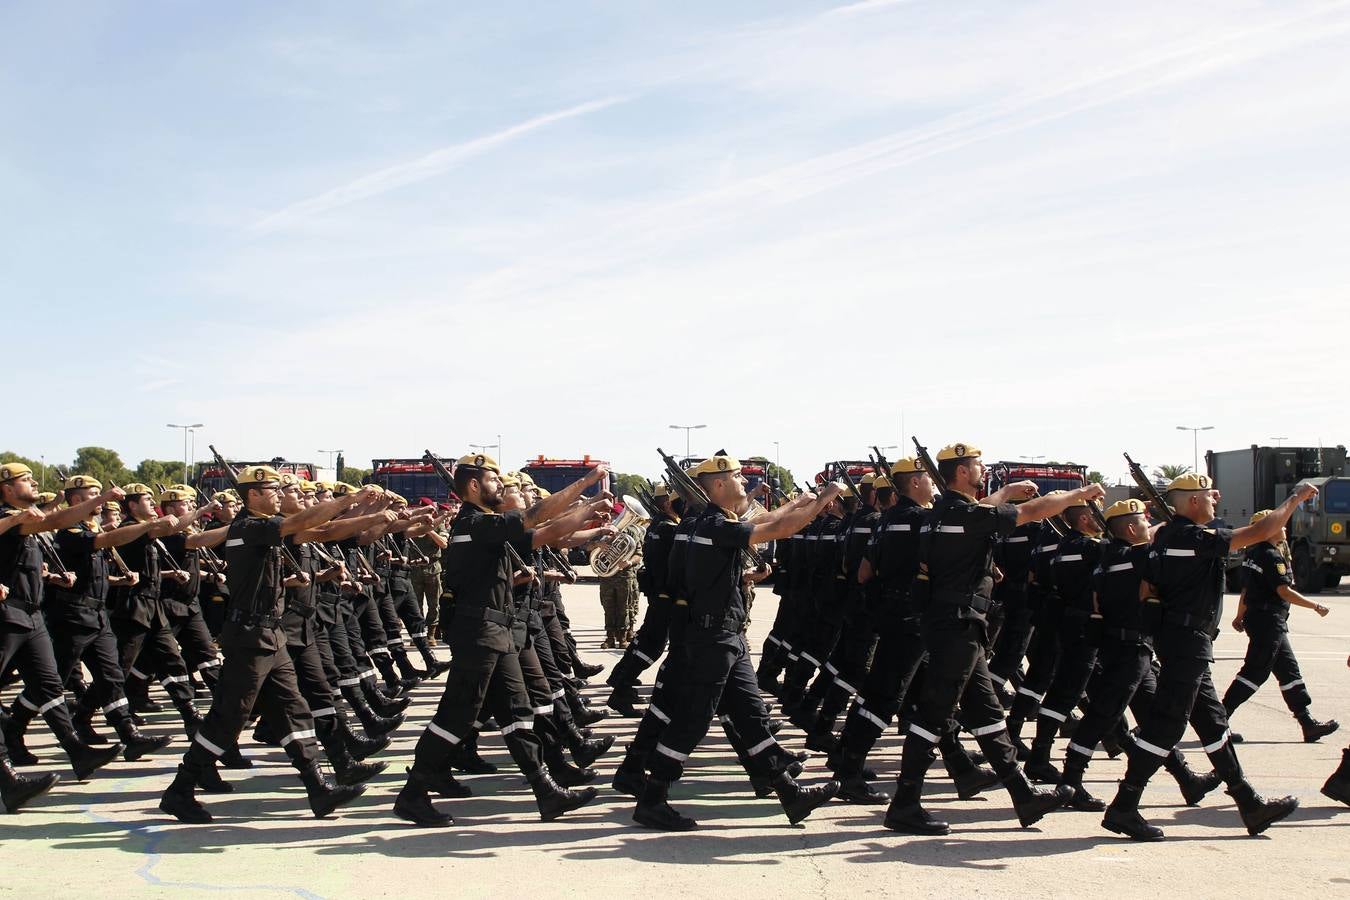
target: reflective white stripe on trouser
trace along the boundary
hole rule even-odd
[[[854,688],[853,686],[836,675],[834,682],[835,685],[844,690],[852,696],[859,693],[858,689]]]
[[[553,707],[550,703],[550,705],[536,707],[532,708],[532,712],[536,715],[541,716],[547,716],[553,712]]]
[[[357,676],[344,679],[339,679],[338,684],[339,687],[358,686],[361,680],[361,676]]]
[[[19,700],[25,707],[39,715],[43,714],[66,701],[64,695],[60,695],[46,702],[39,706],[35,705],[22,694],[20,693]]]
[[[378,674],[377,669],[371,668],[361,673],[358,677],[358,682],[367,678],[375,678]]]
[[[910,724],[909,733],[914,735],[933,744],[939,743],[939,736],[913,723]]]
[[[149,680],[149,677],[142,672],[141,672],[133,666],[130,671],[130,674],[134,677],[143,680]]]
[[[806,661],[815,666],[819,666],[819,661],[813,657],[807,652],[803,651],[800,656],[800,658]]]
[[[129,699],[125,696],[103,707],[102,712],[106,714],[111,712],[119,708],[129,705]]]
[[[682,763],[688,760],[688,754],[680,753],[668,747],[661,743],[656,744],[656,751],[678,762]]]
[[[279,743],[283,746],[294,741],[299,741],[316,737],[316,729],[308,729],[290,733],[282,738]]]
[[[1090,759],[1093,755],[1094,751],[1081,745],[1071,742],[1068,745],[1068,749],[1072,751],[1088,757]]]
[[[991,681],[992,681],[1001,687],[1006,683],[1006,678],[1000,675],[991,672],[990,675]]]
[[[773,635],[771,634],[766,636],[765,641],[766,645],[768,643],[778,644],[781,645],[782,641]]]
[[[433,721],[428,723],[427,730],[453,745],[459,744],[461,739],[438,725]],[[475,723],[475,728],[481,727],[481,723]]]
[[[669,724],[671,720],[664,712],[654,705],[649,704],[647,710],[650,713],[664,723]]]
[[[1231,735],[1231,730],[1226,729],[1222,736],[1215,742],[1211,744],[1202,746],[1202,750],[1207,754],[1216,752],[1220,749],[1228,742]]]
[[[729,715],[724,714],[717,717],[719,722],[724,726],[732,726],[732,721]]]
[[[1053,710],[1047,707],[1042,706],[1039,712],[1039,714],[1060,722],[1064,722],[1068,719],[1066,715]]]
[[[1038,703],[1042,701],[1045,695],[1043,694],[1038,694],[1024,686],[1018,688],[1018,693],[1029,697],[1033,699]]]
[[[664,685],[660,680],[654,682],[653,690],[659,689]]]
[[[419,632],[409,632],[409,638],[413,639],[420,638],[425,638],[427,633],[424,631]]]
[[[754,746],[747,749],[747,755],[753,756],[760,753],[776,744],[776,740],[772,735]]]
[[[551,696],[553,700],[563,699],[565,696],[565,690],[561,688],[552,693]]]
[[[1251,681],[1239,675],[1234,679],[1254,691],[1259,690],[1259,686]]]
[[[382,655],[389,655],[389,650],[385,647],[372,647],[368,649],[368,654],[373,655],[379,654]]]
[[[887,723],[864,707],[859,706],[858,711],[859,715],[876,725],[876,727],[883,731],[887,728]]]
[[[194,668],[199,672],[209,668],[220,666],[222,663],[221,659],[217,658],[199,664]]]
[[[1168,548],[1164,550],[1164,556],[1181,557],[1192,557],[1196,556],[1196,549],[1180,549]]]
[[[331,706],[324,708],[311,710],[312,716],[317,717],[336,716],[337,712],[336,708]]]
[[[634,646],[631,651],[634,655],[649,665],[653,664],[655,661],[650,657]]]
[[[190,681],[190,676],[185,674],[180,676],[165,676],[160,679],[161,683],[166,686],[171,684],[186,683]]]
[[[217,757],[223,756],[224,750],[204,737],[199,729],[193,740]]]
[[[838,676],[839,673],[836,667],[831,663],[827,662],[824,668],[825,668],[826,673],[832,676]]]
[[[1006,723],[1000,720],[999,722],[972,728],[970,730],[971,735],[977,738],[983,736],[997,733],[1006,730]]]
[[[1280,688],[1282,692],[1288,691],[1300,686],[1304,685],[1304,682],[1301,678],[1286,685],[1281,685]]]
[[[503,737],[517,730],[525,729],[529,729],[533,727],[533,718],[511,722],[500,729],[500,733]]]
[[[235,547],[242,546],[244,542],[242,538],[236,538],[232,539],[227,539],[225,543],[225,547]]]
[[[790,651],[787,655],[790,662],[794,662],[798,661],[801,657],[797,654]]]
[[[1142,740],[1136,736],[1134,739],[1134,744],[1141,749],[1146,751],[1154,755],[1165,758],[1170,755],[1170,750],[1167,750]]]
[[[455,544],[456,543],[463,543],[472,542],[473,539],[471,535],[455,535],[450,538],[449,543]]]

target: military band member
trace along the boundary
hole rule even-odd
[[[1254,694],[1273,672],[1276,676],[1284,702],[1301,726],[1304,742],[1312,743],[1336,731],[1340,725],[1334,720],[1319,722],[1310,713],[1311,699],[1288,636],[1288,619],[1291,606],[1308,608],[1325,618],[1328,608],[1305,597],[1294,588],[1286,560],[1278,546],[1286,540],[1283,527],[1277,539],[1250,546],[1245,553],[1243,567],[1245,586],[1233,624],[1235,630],[1247,633],[1249,643],[1243,665],[1223,696],[1223,704],[1230,719],[1237,708]],[[1261,510],[1251,517],[1252,524],[1270,514],[1270,510]]]
[[[980,502],[974,500],[984,484],[984,469],[979,448],[962,442],[942,448],[936,461],[947,488],[925,517],[920,545],[921,570],[914,589],[921,592],[923,639],[930,659],[915,718],[906,735],[896,793],[885,818],[887,829],[916,834],[945,834],[951,831],[947,823],[934,819],[920,803],[924,776],[944,735],[955,731],[958,704],[968,727],[1011,796],[1020,823],[1027,828],[1059,804],[1054,792],[1034,789],[1018,765],[986,663],[985,613],[989,607],[994,580],[993,553],[997,539],[1011,535],[1018,526],[1057,514],[1075,500],[1090,501],[1103,496],[1101,486],[1091,485],[1058,497],[1031,498],[1037,487],[1030,481],[1011,483]],[[1011,499],[1025,499],[1020,506],[1011,505]]]
[[[1299,801],[1291,796],[1267,801],[1246,781],[1230,736],[1227,715],[1211,681],[1212,643],[1221,620],[1225,561],[1228,552],[1275,540],[1298,504],[1317,495],[1313,486],[1301,483],[1275,511],[1254,523],[1237,529],[1204,527],[1214,519],[1218,494],[1209,476],[1187,473],[1170,482],[1165,498],[1176,514],[1154,534],[1150,579],[1162,603],[1162,623],[1155,638],[1155,649],[1161,665],[1156,697],[1131,744],[1126,774],[1102,821],[1104,828],[1140,841],[1162,840],[1163,830],[1148,823],[1138,812],[1138,802],[1149,779],[1171,754],[1189,721],[1236,804],[1249,834],[1258,834],[1296,809]]]

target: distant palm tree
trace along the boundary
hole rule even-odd
[[[1154,468],[1153,475],[1154,479],[1161,483],[1167,483],[1178,477],[1191,471],[1191,466],[1182,464],[1163,464]]]

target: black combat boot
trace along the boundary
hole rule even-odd
[[[310,807],[316,818],[323,818],[338,808],[350,802],[363,794],[365,790],[364,785],[335,785],[324,777],[317,762],[311,762],[299,775],[305,785]]]
[[[1182,794],[1184,802],[1189,806],[1197,806],[1207,794],[1219,786],[1223,782],[1217,771],[1211,770],[1207,775],[1200,775],[1188,766],[1180,752],[1174,749],[1164,761],[1164,767],[1176,781]]]
[[[839,781],[830,780],[823,784],[810,787],[803,787],[786,772],[782,772],[772,780],[772,785],[791,824],[798,824],[809,816],[813,811],[833,798],[839,789]]]
[[[455,824],[452,816],[436,809],[430,800],[431,779],[427,776],[409,769],[407,781],[397,796],[393,811],[398,817],[422,827],[444,827]]]
[[[228,747],[218,760],[220,766],[229,770],[247,770],[253,767],[253,762],[242,754],[236,741]]]
[[[551,777],[547,769],[542,769],[529,781],[538,805],[541,821],[551,821],[592,801],[598,795],[595,787],[587,787],[580,790],[571,790],[563,787]]]
[[[1034,788],[1020,767],[1002,781],[1012,798],[1021,827],[1027,828],[1034,824],[1045,815],[1059,806],[1060,798],[1053,790]]]
[[[405,721],[401,711],[389,717],[377,713],[357,685],[348,685],[341,688],[342,694],[367,733],[373,738],[381,738],[398,728]]]
[[[946,835],[950,833],[950,827],[948,823],[934,818],[921,804],[922,781],[902,778],[897,780],[896,793],[889,806],[883,824],[887,829],[907,834],[924,835]]]
[[[1138,807],[1144,786],[1121,780],[1116,796],[1107,808],[1102,823],[1103,827],[1112,832],[1124,835],[1136,841],[1145,842],[1156,842],[1164,839],[1164,833],[1162,829],[1149,823],[1139,812]]]
[[[1263,832],[1271,825],[1285,818],[1298,808],[1298,801],[1295,797],[1289,796],[1268,800],[1259,795],[1244,779],[1226,790],[1236,801],[1244,825],[1250,835],[1254,836]]]
[[[411,697],[405,696],[392,696],[383,692],[375,682],[373,678],[359,681],[359,688],[371,709],[378,715],[382,717],[392,717],[404,712],[411,703]]]
[[[592,664],[583,662],[578,658],[575,663],[574,670],[579,678],[586,679],[593,677],[603,671],[604,666],[600,664]]]
[[[545,739],[541,737],[541,741],[544,745],[544,758],[548,772],[559,785],[566,788],[575,787],[587,784],[596,778],[597,772],[594,768],[574,766],[564,756],[560,745],[551,739]]]
[[[412,663],[404,647],[400,645],[390,648],[391,654],[401,676],[400,683],[409,688],[415,687],[430,676],[428,672],[416,668]]]
[[[1043,741],[1039,735],[1033,743],[1024,767],[1027,776],[1033,781],[1045,784],[1057,784],[1060,780],[1061,774],[1050,761],[1050,756],[1052,748],[1053,734],[1050,741]]]
[[[1059,783],[1055,789],[1060,798],[1061,807],[1079,811],[1100,812],[1105,810],[1106,804],[1089,793],[1082,785],[1082,779],[1090,759],[1086,755],[1071,751],[1066,754],[1064,769]]]
[[[194,765],[185,762],[178,766],[176,777],[163,794],[159,806],[160,810],[187,824],[206,824],[212,821],[211,815],[195,796],[195,790],[198,774]]]
[[[576,765],[582,768],[588,768],[601,756],[611,748],[614,742],[614,736],[608,735],[600,738],[586,739],[581,738],[580,734],[576,733],[569,738],[569,748]]]
[[[127,762],[135,761],[149,754],[160,750],[167,746],[172,740],[171,736],[153,737],[145,735],[139,731],[129,715],[116,721],[114,726],[124,746],[123,757]]]
[[[10,760],[17,766],[25,767],[39,765],[41,760],[28,749],[25,743],[25,736],[28,725],[37,713],[16,700],[13,704],[3,726],[3,736]]]
[[[213,760],[201,764],[195,767],[195,786],[210,794],[225,794],[234,792],[233,785],[223,780],[217,768],[217,763]]]
[[[327,716],[316,719],[316,732],[334,772],[334,779],[338,785],[347,786],[361,784],[383,771],[388,766],[385,762],[365,763],[356,761],[349,751],[336,717]]]
[[[1341,764],[1338,768],[1328,779],[1321,789],[1322,793],[1329,798],[1350,806],[1350,747],[1343,751]]]
[[[1317,742],[1321,738],[1337,731],[1340,724],[1335,720],[1319,721],[1312,717],[1309,711],[1305,709],[1296,715],[1297,720],[1301,726],[1304,742],[1309,743]]]
[[[670,782],[647,778],[633,815],[634,821],[645,827],[667,831],[683,832],[693,830],[697,825],[696,821],[676,811],[668,802]]]
[[[477,745],[478,734],[474,731],[450,751],[450,766],[466,774],[488,774],[495,773],[498,769],[495,765],[485,760],[479,755]]]
[[[621,686],[613,689],[606,701],[606,707],[621,717],[630,718],[640,718],[642,713],[634,707],[642,699],[636,690],[628,686]]]
[[[434,679],[448,670],[451,666],[451,662],[438,660],[431,649],[426,637],[411,638],[420,654],[427,669],[424,677],[428,680]]]
[[[47,774],[39,776],[26,776],[16,771],[11,761],[7,758],[0,758],[0,798],[3,802],[6,813],[13,814],[33,799],[45,793],[59,781],[59,776],[55,774]]]
[[[631,756],[627,755],[616,770],[611,786],[615,791],[638,799],[641,795],[646,783],[646,776],[640,760],[630,760]]]
[[[68,702],[67,705],[76,734],[83,743],[93,746],[99,746],[108,744],[109,740],[93,728],[92,719],[95,710],[83,708],[79,706]]]
[[[77,781],[84,781],[96,771],[116,759],[123,749],[119,742],[106,747],[91,747],[77,741],[73,732],[61,741],[73,768]]]
[[[158,712],[163,709],[162,705],[151,699],[149,695],[149,680],[128,674],[125,681],[124,690],[125,696],[129,699],[132,710],[137,713]]]
[[[1000,784],[1000,778],[992,768],[971,765],[973,766],[952,776],[959,799],[964,800],[970,800],[987,790]]]
[[[339,710],[337,717],[337,725],[342,741],[353,759],[361,761],[387,748],[391,739],[386,735],[368,738],[355,733],[345,715]]]
[[[840,785],[837,795],[846,802],[867,805],[887,803],[890,799],[889,795],[873,788],[864,775],[863,755],[847,750],[840,750],[836,756],[837,763],[833,768],[834,774]]]

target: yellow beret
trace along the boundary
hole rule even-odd
[[[891,466],[890,473],[893,476],[920,473],[924,471],[922,464],[917,458],[911,457],[905,457],[895,461]]]
[[[524,471],[520,471],[516,473],[520,481],[524,485],[535,486],[535,483],[530,475]]]
[[[551,496],[551,492],[541,487],[537,487],[537,489],[541,498],[546,498]]]
[[[877,490],[888,489],[892,489],[894,486],[893,482],[887,476],[876,476],[872,486]]]
[[[120,507],[116,501],[110,501],[103,504],[102,509],[106,511],[111,511],[120,512]]]
[[[336,496],[344,496],[349,494],[358,492],[358,488],[348,483],[342,482],[336,482],[331,486],[332,493]]]
[[[123,490],[128,498],[137,495],[149,495],[153,496],[153,491],[147,485],[140,483],[132,483],[123,486]]]
[[[502,483],[503,487],[519,487],[521,483],[518,477],[518,473],[511,472],[501,474],[500,479]]]
[[[278,480],[281,486],[286,487],[294,486],[298,488],[301,484],[302,479],[296,474],[287,472],[279,474]]]
[[[1254,524],[1271,514],[1274,511],[1270,509],[1262,509],[1264,510],[1259,510],[1252,515],[1250,519],[1250,524]]]
[[[169,490],[183,491],[195,496],[196,492],[194,487],[190,485],[182,483],[169,485]]]
[[[83,488],[94,488],[98,490],[102,490],[102,485],[100,481],[89,476],[85,475],[75,475],[67,477],[63,485],[63,489],[68,490]]]
[[[260,487],[279,486],[281,482],[281,475],[275,468],[265,465],[256,465],[247,467],[240,471],[237,478],[241,488],[253,486]]]
[[[311,483],[316,491],[333,491],[335,483],[327,481],[316,481]]]
[[[982,451],[976,446],[965,443],[955,443],[941,449],[936,457],[938,462],[953,460],[960,460],[981,457]]]
[[[318,488],[317,483],[303,478],[302,477],[299,481],[300,488],[303,493],[312,493],[316,492]]]
[[[874,486],[877,476],[875,472],[868,472],[863,475],[860,482],[863,485],[870,485]]]
[[[191,491],[183,491],[176,486],[167,489],[161,493],[158,498],[159,503],[182,501],[190,501],[194,499],[195,493]]]
[[[656,484],[653,490],[652,495],[657,498],[662,497],[666,497],[670,495],[669,487],[664,482]]]
[[[9,462],[0,467],[0,482],[12,480],[26,475],[31,477],[32,473],[32,469],[23,463],[15,462]]]
[[[223,504],[232,502],[237,503],[241,501],[238,495],[233,489],[227,489],[214,493],[212,499]]]
[[[44,491],[37,494],[36,501],[37,505],[46,505],[56,500],[56,493],[48,491]]]
[[[387,491],[394,504],[400,504],[407,505],[408,501],[401,495],[392,491]]]
[[[489,470],[500,474],[501,470],[496,460],[489,456],[481,454],[470,454],[460,457],[456,462],[456,466],[463,466],[473,468]]]
[[[1166,488],[1167,491],[1191,491],[1210,490],[1214,487],[1212,479],[1207,475],[1188,472],[1173,479]]]
[[[708,474],[719,474],[741,470],[741,464],[737,459],[727,456],[717,455],[707,459],[688,470],[687,474],[692,477],[696,477]]]
[[[1104,512],[1104,518],[1108,521],[1114,518],[1130,515],[1141,515],[1147,513],[1146,504],[1140,500],[1132,498],[1112,503]]]

